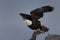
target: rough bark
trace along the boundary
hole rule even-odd
[[[52,34],[54,35],[49,35],[44,39],[47,40],[60,40],[60,35],[56,35]]]
[[[33,32],[32,36],[30,40],[36,40],[37,35],[38,35],[44,32]]]
[[[51,35],[47,35],[45,38],[45,40],[60,40],[60,35],[57,35],[53,34]],[[39,35],[43,32],[34,32],[32,35],[32,36],[30,40],[36,40],[37,35]]]

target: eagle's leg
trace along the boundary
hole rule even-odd
[[[35,30],[33,31],[35,32],[40,32],[40,28],[39,28]]]
[[[42,30],[41,31],[45,32],[49,31],[49,27],[48,29],[45,25],[41,24]]]
[[[33,31],[39,34],[47,32],[47,31],[50,29],[45,26],[46,25],[41,24],[42,29],[39,28]]]

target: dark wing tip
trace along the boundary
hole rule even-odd
[[[21,13],[18,14],[23,17],[26,16],[27,16],[27,14]]]
[[[52,7],[50,7],[49,11],[53,11],[54,8]]]
[[[42,6],[43,12],[49,12],[53,11],[54,8],[51,6],[44,6],[43,8]]]
[[[22,13],[20,13],[18,14],[24,18],[26,14]]]
[[[23,15],[23,13],[19,13],[19,15]]]
[[[26,19],[27,19],[31,20],[31,16],[27,14],[23,13],[20,13],[19,15]]]
[[[53,11],[55,9],[51,6],[48,6],[46,7],[50,10],[48,11]]]

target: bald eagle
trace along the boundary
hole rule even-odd
[[[40,21],[38,20],[43,17],[43,13],[48,12],[49,12],[53,11],[53,7],[49,6],[44,6],[40,8],[37,8],[31,11],[30,13],[31,15],[26,14],[22,13],[18,14],[21,15],[24,21],[30,29],[35,30],[35,32],[41,31],[46,32],[50,29],[44,26],[46,25],[42,25]]]

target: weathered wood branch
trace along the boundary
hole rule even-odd
[[[56,35],[52,34],[54,35],[49,35],[44,39],[47,40],[60,40],[60,35]]]
[[[52,34],[53,35],[49,34],[51,35],[47,35],[45,38],[45,40],[60,40],[60,35],[58,35]],[[41,34],[43,32],[34,32],[32,35],[32,36],[30,40],[36,40],[37,35]]]
[[[30,40],[36,40],[37,35],[38,35],[44,32],[33,32],[32,36]]]

